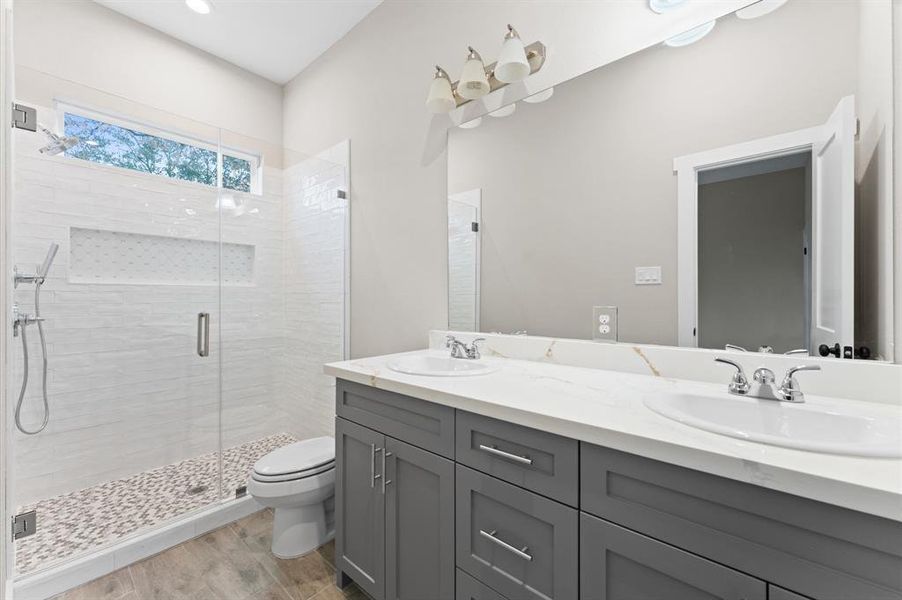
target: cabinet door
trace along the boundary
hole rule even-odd
[[[384,435],[337,417],[336,422],[336,485],[335,496],[336,518],[336,563],[338,583],[343,584],[348,576],[375,600],[383,600],[385,596],[385,518],[384,509],[385,505],[381,482],[381,454],[384,450]]]
[[[386,438],[385,507],[385,561],[385,597],[390,600],[453,600],[455,571],[454,556],[454,462],[392,438]]]
[[[580,517],[580,552],[581,600],[658,600],[668,598],[684,600],[765,600],[767,596],[766,583],[642,535],[583,513]]]

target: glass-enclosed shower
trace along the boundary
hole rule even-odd
[[[308,155],[166,112],[30,68],[15,68],[15,100],[38,126],[13,130],[12,193],[8,236],[10,316],[8,364],[4,365],[8,420],[6,500],[12,514],[36,514],[36,532],[14,541],[14,576],[25,576],[96,553],[182,519],[241,501],[248,470],[261,455],[298,439],[331,434],[333,384],[322,372],[322,363],[345,357],[348,259],[348,142]]]

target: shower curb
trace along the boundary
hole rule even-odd
[[[147,532],[135,535],[86,555],[38,572],[15,578],[12,583],[13,597],[17,600],[44,600],[161,552],[171,547],[199,536],[265,508],[248,495],[196,513]]]

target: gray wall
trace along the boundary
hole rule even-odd
[[[677,50],[659,45],[559,86],[550,100],[539,105],[519,104],[515,115],[502,119],[485,118],[478,129],[452,131],[449,137],[449,194],[472,188],[483,188],[482,330],[527,330],[530,334],[583,338],[591,337],[591,306],[605,304],[619,305],[620,340],[667,344],[677,343],[676,246],[676,182],[671,163],[678,156],[824,123],[841,97],[856,93],[859,30],[857,2],[814,3],[796,0],[764,18],[747,21],[724,17],[703,41]],[[663,286],[634,286],[634,267],[662,265]]]
[[[698,194],[698,261],[698,327],[699,347],[722,348],[729,342],[753,350],[768,344],[780,353],[807,346],[805,319],[807,314],[804,281],[804,256],[802,251],[805,237],[808,168],[792,169],[700,185]]]
[[[515,24],[526,41],[542,40],[553,54],[544,69],[526,82],[465,107],[464,112],[485,110],[487,103],[559,83],[743,5],[751,0],[688,3],[684,9],[660,16],[649,10],[645,1],[613,2],[574,0],[535,2],[432,0],[387,0],[286,87],[284,101],[285,146],[316,150],[348,138],[352,140],[351,181],[351,355],[356,357],[424,347],[427,329],[447,326],[447,204],[445,132],[454,117],[429,115],[423,104],[436,62],[457,77],[470,43],[489,61],[496,59],[507,23]]]

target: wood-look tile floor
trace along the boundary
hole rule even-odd
[[[264,510],[103,577],[57,596],[52,600],[366,600],[367,596],[353,584],[342,591],[335,586],[334,545],[330,543],[314,552],[295,559],[277,559],[270,550],[272,511]]]

